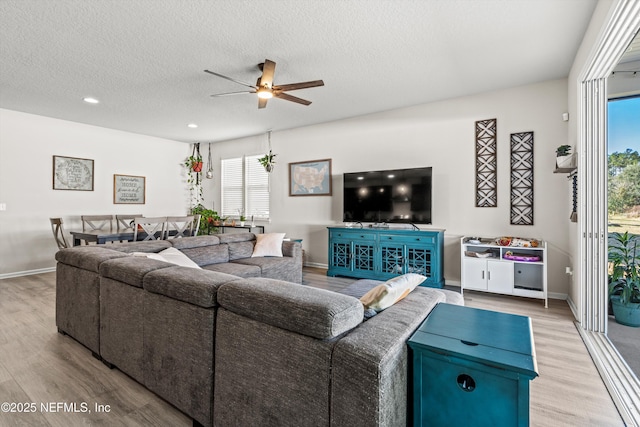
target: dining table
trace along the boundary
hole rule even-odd
[[[134,237],[134,231],[119,231],[115,232],[107,231],[71,231],[70,233],[73,239],[73,246],[81,246],[82,241],[91,242],[98,244],[103,244],[110,242],[133,241]],[[139,238],[143,238],[143,233],[139,233]]]

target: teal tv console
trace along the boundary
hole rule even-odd
[[[328,257],[328,276],[341,276],[385,280],[407,273],[416,273],[428,277],[420,286],[443,288],[445,281],[443,275],[443,262],[444,230],[420,230],[377,228],[362,228],[328,227],[329,232]]]
[[[529,427],[529,382],[538,375],[530,317],[509,314],[443,303],[439,303],[409,339],[408,344],[412,354],[413,382],[413,426],[469,427]]]

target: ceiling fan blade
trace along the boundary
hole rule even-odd
[[[258,98],[258,108],[261,109],[265,108],[267,104],[268,99],[264,98]]]
[[[255,89],[255,86],[241,81],[235,79],[209,70],[203,70],[207,73],[226,79],[236,83],[242,85]]]
[[[244,91],[232,92],[216,94],[209,95],[212,97],[220,97],[233,95],[246,94],[256,93],[256,91],[254,90],[252,91]]]
[[[324,82],[321,80],[312,81],[304,82],[274,86],[273,89],[279,91],[289,91],[302,89],[321,86],[324,86]]]
[[[310,101],[293,96],[281,92],[279,93],[275,93],[274,96],[275,97],[286,100],[294,102],[305,105],[310,105],[312,101]]]
[[[270,60],[266,59],[262,67],[263,72],[258,85],[262,87],[267,86],[270,88],[273,86],[273,81],[275,70],[276,63]]]

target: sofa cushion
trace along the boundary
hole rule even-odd
[[[240,242],[255,241],[257,236],[253,233],[249,233],[243,232],[241,233],[227,233],[219,234],[216,236],[220,239],[220,243],[231,243]]]
[[[219,304],[226,309],[240,315],[289,331],[319,339],[329,339],[334,338],[352,329],[363,321],[363,307],[357,299],[326,290],[309,287],[273,279],[261,278],[239,279],[221,286],[217,295]]]
[[[424,281],[427,277],[414,273],[408,273],[391,279],[373,288],[360,298],[365,309],[373,309],[379,312],[387,308],[406,297],[417,286]]]
[[[182,250],[190,248],[194,248],[218,245],[220,244],[220,238],[216,235],[204,235],[200,236],[194,236],[186,239],[182,238],[178,239],[171,239],[170,241],[173,246],[178,249]]]
[[[283,280],[283,278],[288,277],[290,272],[300,268],[297,264],[297,260],[290,257],[259,257],[257,258],[248,258],[240,259],[230,262],[233,264],[238,264],[255,266],[259,267],[261,272],[259,277],[263,277]]]
[[[212,307],[216,305],[216,294],[219,287],[222,284],[234,281],[240,279],[232,275],[199,269],[177,266],[172,267],[155,271],[146,275],[143,282],[146,291],[167,296],[171,298],[206,308]]]
[[[221,244],[217,245],[189,248],[181,249],[182,252],[197,264],[202,267],[210,264],[225,263],[229,261],[229,249],[227,244]]]
[[[229,256],[229,260],[231,261],[239,259],[250,258],[253,252],[255,241],[244,241],[240,242],[234,242],[228,243]]]
[[[127,256],[121,252],[109,249],[96,245],[90,246],[81,246],[58,250],[55,257],[58,262],[94,272],[98,273],[100,264],[107,260],[125,257]]]
[[[101,264],[99,272],[102,277],[113,279],[139,288],[143,288],[143,279],[146,274],[154,270],[168,268],[174,265],[164,261],[149,259],[145,257],[125,256],[126,257],[106,261]]]
[[[166,240],[154,240],[152,241],[143,241],[129,242],[115,243],[109,246],[109,248],[122,252],[128,253],[137,252],[159,252],[164,249],[168,248],[172,246],[170,242]]]
[[[248,265],[232,262],[227,263],[204,265],[203,269],[234,275],[240,277],[246,278],[255,277],[261,277],[261,270],[259,266],[253,265]]]
[[[258,234],[256,237],[256,243],[251,256],[254,257],[283,257],[282,248],[282,244],[285,234],[286,233],[267,233],[265,234]]]

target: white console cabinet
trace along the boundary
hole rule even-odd
[[[479,243],[469,237],[462,237],[461,242],[461,293],[466,289],[470,290],[512,295],[543,299],[547,308],[547,263],[546,242],[539,241],[539,247],[522,247],[500,246],[494,243],[494,239],[479,239]],[[507,259],[509,257],[517,259]]]

